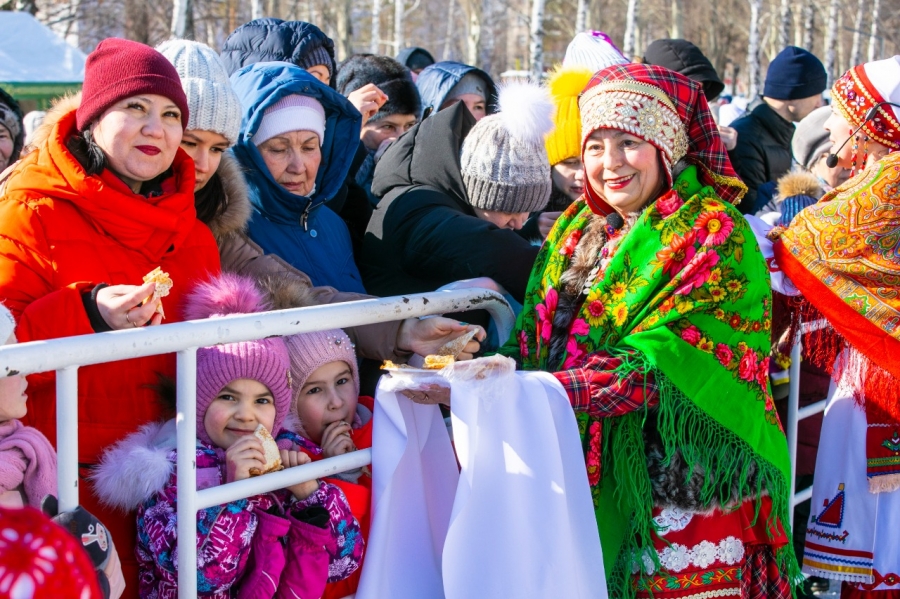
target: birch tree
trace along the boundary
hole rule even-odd
[[[404,46],[404,36],[403,25],[405,13],[405,4],[404,0],[394,0],[394,54],[397,55]]]
[[[492,73],[494,46],[494,35],[496,28],[498,7],[496,0],[482,0],[481,5],[481,15],[482,17],[478,48],[478,62],[469,64],[475,64],[487,72]]]
[[[192,0],[174,0],[172,22],[170,31],[173,38],[194,39],[194,29]]]
[[[752,100],[756,98],[759,93],[760,73],[760,60],[759,56],[760,48],[760,12],[762,4],[762,0],[748,0],[750,8],[750,23],[747,60],[748,66],[748,97]]]
[[[623,53],[627,59],[631,60],[634,56],[635,52],[636,36],[637,13],[639,6],[639,0],[628,0],[624,38],[623,45]]]
[[[533,0],[530,24],[530,45],[529,49],[530,57],[530,75],[533,82],[540,83],[542,78],[543,70],[543,40],[544,34],[543,25],[545,6],[545,0]]]
[[[683,0],[671,0],[671,26],[670,37],[672,38],[679,39],[684,38],[683,15],[684,11]]]
[[[251,20],[259,19],[263,17],[263,9],[262,0],[251,0]]]
[[[575,32],[576,34],[587,30],[587,22],[589,6],[589,0],[578,0],[577,5],[576,13]]]
[[[336,33],[335,40],[336,60],[341,61],[353,54],[352,41],[352,35],[353,31],[351,19],[352,4],[352,0],[337,0],[335,3],[336,17]]]
[[[380,51],[379,47],[381,38],[381,0],[372,0],[372,14],[371,29],[370,33],[371,37],[370,46],[370,53],[379,55]]]
[[[877,44],[879,40],[878,31],[878,25],[880,14],[881,0],[874,0],[871,10],[872,16],[871,26],[868,49],[868,62],[872,62],[878,58]]]
[[[830,89],[834,83],[836,67],[835,50],[838,28],[839,0],[830,0],[825,42],[825,58],[824,65],[827,76],[827,88]]]
[[[447,24],[441,61],[442,60],[446,61],[452,59],[453,33],[455,26],[456,0],[448,0],[447,7]]]
[[[860,58],[861,54],[861,36],[863,25],[865,2],[865,0],[858,0],[851,47],[850,56],[850,60],[851,66],[859,64],[861,62]]]
[[[791,12],[790,0],[781,0],[778,42],[779,46],[778,51],[784,48],[790,44]]]
[[[815,11],[813,5],[812,0],[804,0],[802,12],[803,22],[803,34],[801,46],[811,52],[813,51],[815,20]]]

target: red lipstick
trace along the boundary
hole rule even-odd
[[[154,146],[146,145],[142,145],[140,146],[135,146],[138,150],[150,156],[154,156],[160,153],[162,150]]]

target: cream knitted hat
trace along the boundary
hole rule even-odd
[[[499,111],[480,120],[471,130],[464,140],[460,157],[461,173],[470,205],[478,209],[511,213],[533,212],[544,208],[549,200],[551,189],[550,166],[545,145],[545,137],[553,128],[552,114],[554,107],[547,90],[534,84],[515,82],[501,87],[498,97]]]
[[[607,67],[619,64],[626,64],[630,62],[625,58],[606,33],[598,31],[579,32],[568,46],[562,63],[564,67],[582,66],[588,68],[593,74]]]
[[[186,129],[193,130],[212,131],[225,137],[230,145],[235,144],[240,129],[242,114],[240,101],[232,88],[225,68],[216,52],[204,44],[198,42],[180,39],[165,42],[156,48],[162,54],[174,65],[179,76],[189,105],[189,119]]]

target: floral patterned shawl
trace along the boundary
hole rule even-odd
[[[594,216],[583,199],[573,204],[558,220],[536,260],[514,332],[499,352],[518,360],[524,369],[554,371],[578,366],[594,351],[626,356],[625,367],[653,373],[661,392],[657,424],[669,458],[676,451],[720,480],[731,480],[736,472],[746,474],[750,460],[759,468],[761,485],[773,498],[773,515],[786,528],[790,468],[785,437],[779,426],[768,383],[771,298],[767,268],[747,222],[732,205],[722,200],[711,186],[700,184],[694,165],[678,176],[674,188],[644,211],[596,277],[570,329],[567,348],[559,363],[549,363],[548,344],[558,296],[559,281],[586,226]],[[647,413],[640,411],[622,416],[594,421],[584,413],[578,414],[583,434],[603,427],[602,477],[592,488],[612,596],[622,597],[634,595],[625,572],[630,572],[630,554],[652,544],[652,501],[641,430]],[[709,504],[728,493],[709,479],[702,493]],[[789,577],[798,571],[790,549],[780,554]],[[742,489],[742,496],[761,496],[763,489]],[[587,452],[593,439],[584,438]]]
[[[816,204],[802,211],[774,245],[778,265],[809,301],[832,325],[839,335],[873,363],[865,378],[863,391],[867,401],[873,401],[896,421],[900,419],[900,315],[900,166],[900,153],[891,153],[863,172],[827,194]],[[841,345],[822,340],[816,354],[823,367],[831,369]]]

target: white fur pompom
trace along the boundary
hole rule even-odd
[[[554,105],[548,91],[544,87],[530,83],[520,82],[511,82],[500,86],[498,97],[499,117],[502,121],[504,127],[511,136],[528,143],[543,144],[545,136],[553,130],[554,126],[552,118]]]

